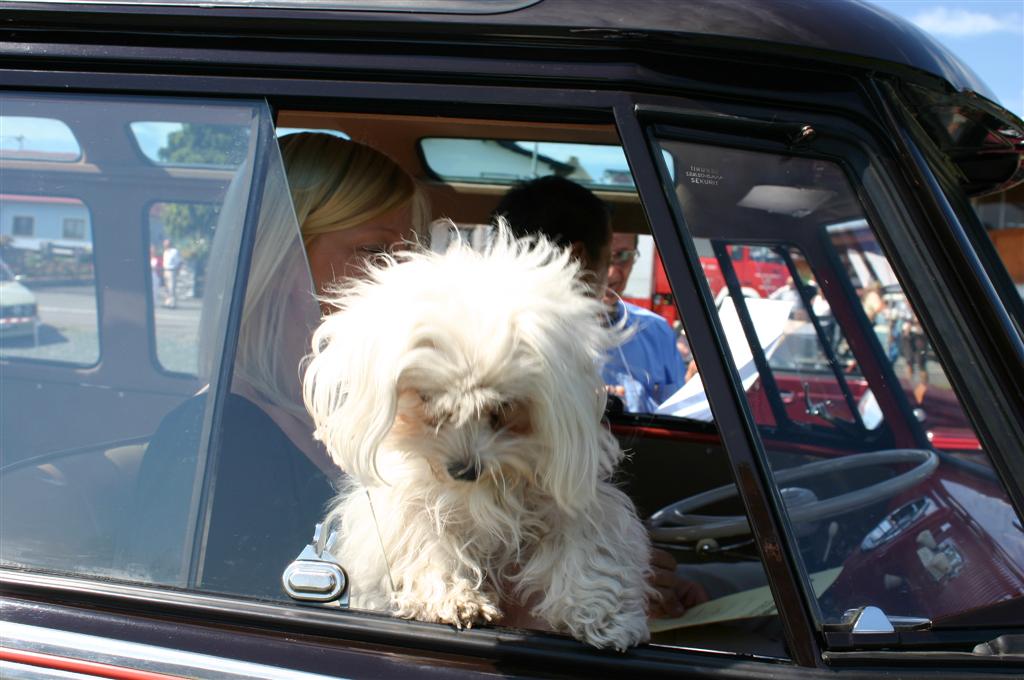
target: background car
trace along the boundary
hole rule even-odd
[[[39,322],[37,301],[33,293],[18,281],[16,277],[4,263],[0,260],[0,336],[5,338],[28,337],[36,343]]]

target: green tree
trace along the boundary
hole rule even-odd
[[[157,150],[159,159],[166,163],[176,165],[197,165],[234,168],[242,163],[248,151],[249,141],[249,130],[244,126],[185,123],[180,129],[169,134],[166,145]],[[168,205],[164,213],[165,234],[178,248],[195,275],[194,296],[201,296],[206,264],[220,205],[175,203]]]
[[[173,164],[194,164],[232,167],[236,167],[244,161],[249,145],[249,131],[247,127],[235,125],[193,124],[187,122],[178,130],[168,135],[167,144],[158,151],[159,160]]]

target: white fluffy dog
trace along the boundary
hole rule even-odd
[[[313,338],[314,351],[304,379],[305,401],[316,423],[316,434],[349,478],[327,521],[340,535],[335,554],[349,572],[353,607],[390,611],[396,616],[463,626],[500,619],[502,603],[528,603],[530,615],[593,646],[624,650],[649,638],[644,605],[653,592],[648,583],[651,544],[629,498],[608,481],[623,452],[602,422],[605,394],[598,368],[604,354],[622,338],[600,323],[602,303],[588,295],[577,264],[547,240],[516,240],[502,227],[485,253],[455,244],[443,256],[418,249],[396,256],[389,266],[372,266],[365,280],[351,282],[329,301],[340,310],[325,319]]]

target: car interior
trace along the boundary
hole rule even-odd
[[[1,381],[0,526],[8,550],[4,561],[61,572],[69,565],[97,576],[133,580],[116,565],[118,528],[130,515],[136,475],[152,435],[166,413],[207,385],[194,355],[198,328],[186,328],[160,305],[151,273],[150,251],[167,210],[153,206],[200,205],[222,202],[235,170],[222,164],[152,161],[140,140],[138,122],[171,121],[178,125],[239,124],[245,116],[228,110],[218,119],[206,110],[160,103],[112,107],[100,100],[83,99],[70,108],[60,100],[28,96],[6,100],[4,115],[58,119],[67,126],[81,150],[76,159],[3,157],[5,194],[47,196],[69,187],[89,207],[94,279],[77,285],[94,311],[97,360],[79,362],[12,340],[0,344]],[[838,165],[783,163],[789,185],[832,186],[809,213],[779,203],[813,199],[781,191],[759,200],[751,188],[780,185],[777,159],[667,141],[663,147],[670,174],[680,179],[695,166],[716,166],[727,179],[714,197],[677,181],[680,208],[701,252],[710,252],[722,268],[726,303],[753,346],[747,350],[757,375],[745,386],[769,462],[777,473],[866,451],[931,450],[922,424],[894,421],[916,408],[903,389],[884,392],[879,386],[906,380],[884,361],[884,347],[858,305],[846,236],[827,237],[825,227],[865,219],[864,210]],[[506,190],[545,164],[554,172],[578,178],[612,207],[613,231],[648,235],[652,231],[623,156],[622,177],[591,177],[579,160],[551,159],[524,141],[614,148],[622,146],[613,123],[553,122],[510,117],[455,117],[313,110],[283,106],[275,114],[277,130],[328,130],[364,143],[388,155],[418,181],[428,195],[434,219],[448,218],[460,226],[486,225]],[[913,573],[878,573],[879,592],[914,614],[921,598],[946,583],[989,542],[944,544],[938,526],[954,521],[955,509],[940,506],[921,485],[937,464],[925,453],[917,457],[889,457],[872,466],[822,469],[812,479],[779,490],[787,510],[806,502],[839,497],[913,474],[921,475],[827,521],[791,520],[805,568],[813,576],[833,570],[820,602],[823,620],[834,624],[869,591],[850,573],[866,564],[863,540],[888,530],[876,553],[900,550],[899,561],[940,577],[918,583]],[[742,589],[752,593],[764,584],[758,549],[746,526],[743,503],[735,493],[706,494],[733,485],[732,468],[713,419],[609,412],[610,426],[629,455],[616,477],[646,519],[685,498],[706,500],[681,512],[654,541],[683,564],[711,570],[722,564],[748,564],[760,575]],[[820,371],[770,371],[768,349],[760,345],[728,248],[764,248],[769,261],[799,279],[816,278],[844,335],[823,351]],[[708,616],[703,625],[665,626],[652,641],[785,657],[783,635],[766,588],[756,596],[769,601],[732,615]],[[967,446],[942,454],[954,482],[994,498],[1003,493],[982,452]],[[475,140],[476,146],[451,145],[451,168],[514,158],[528,170],[454,172],[446,177],[424,148],[423,140]],[[671,529],[708,525],[718,518],[739,518],[741,527],[715,537],[674,539]],[[974,578],[956,613],[991,602]],[[865,426],[864,405],[869,393],[885,416],[875,429]],[[998,596],[1020,597],[1024,574],[1001,582]],[[172,348],[161,338],[178,331],[193,339]],[[68,332],[51,336],[51,347],[76,340]],[[40,302],[41,323],[60,326]],[[934,565],[917,555],[923,547],[936,556]],[[1008,551],[1021,565],[1019,540]],[[296,536],[296,555],[309,536]],[[807,292],[795,304],[811,307]],[[841,355],[857,359],[856,371]],[[916,529],[898,538],[903,526]]]

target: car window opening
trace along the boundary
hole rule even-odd
[[[70,191],[38,170],[51,195],[4,194],[4,328],[27,318],[38,337],[30,342],[6,330],[0,348],[15,368],[4,393],[21,397],[25,434],[4,443],[4,563],[287,603],[280,576],[305,548],[345,478],[315,438],[297,375],[314,329],[331,308],[332,283],[357,277],[364,263],[386,258],[416,234],[438,253],[462,244],[481,251],[492,245],[499,214],[524,232],[541,230],[528,210],[541,199],[511,200],[524,184],[574,192],[567,217],[549,234],[577,257],[610,325],[633,327],[633,335],[601,359],[607,424],[628,456],[615,476],[643,519],[675,588],[676,607],[656,611],[649,623],[653,643],[787,658],[782,625],[685,330],[687,310],[678,310],[665,266],[613,126],[280,110],[279,138],[261,175],[253,168],[259,125],[269,125],[268,112],[255,104],[165,107],[162,99],[81,98],[67,104],[102,112],[94,129],[70,125],[82,161],[111,135],[121,135],[103,179],[133,185],[129,211],[87,179]],[[661,148],[727,343],[723,349],[742,385],[822,626],[841,625],[848,610],[871,604],[893,617],[922,617],[938,624],[1024,595],[999,569],[1021,570],[1024,547],[1012,508],[876,235],[842,171],[832,163],[665,139]],[[396,166],[391,175],[366,189],[375,199],[352,214],[347,204],[288,185],[297,163],[324,134],[344,147]],[[244,299],[230,393],[209,444],[217,475],[204,481],[196,460],[211,408],[210,370],[224,349],[225,312],[232,293]],[[227,279],[255,178],[265,176],[246,290],[233,292]],[[58,370],[63,360],[44,347],[77,348],[109,347],[81,364],[99,366],[93,376]],[[499,626],[546,629],[527,601],[512,600]],[[194,554],[197,480],[210,485],[209,523]],[[509,400],[491,414],[502,427],[529,428],[520,404]],[[16,192],[29,183],[27,172],[6,150],[0,158]],[[64,527],[46,520],[79,497],[90,507]],[[37,416],[48,400],[64,404],[61,429],[44,426]],[[361,534],[375,550],[391,518],[374,517]],[[113,281],[126,304],[116,308],[95,281]],[[104,252],[102,235],[114,225],[128,235]],[[482,471],[469,464],[451,474],[472,483]],[[73,310],[65,323],[50,314],[63,300]],[[411,394],[435,420],[446,417],[420,395]],[[588,202],[596,214],[568,233]],[[358,585],[360,564],[340,564]],[[389,603],[363,601],[365,609],[387,612]],[[81,318],[99,319],[90,341]],[[43,287],[43,272],[69,280]],[[396,556],[379,552],[389,576]],[[61,213],[52,227],[42,223],[48,210]],[[984,557],[995,545],[1001,562]]]

